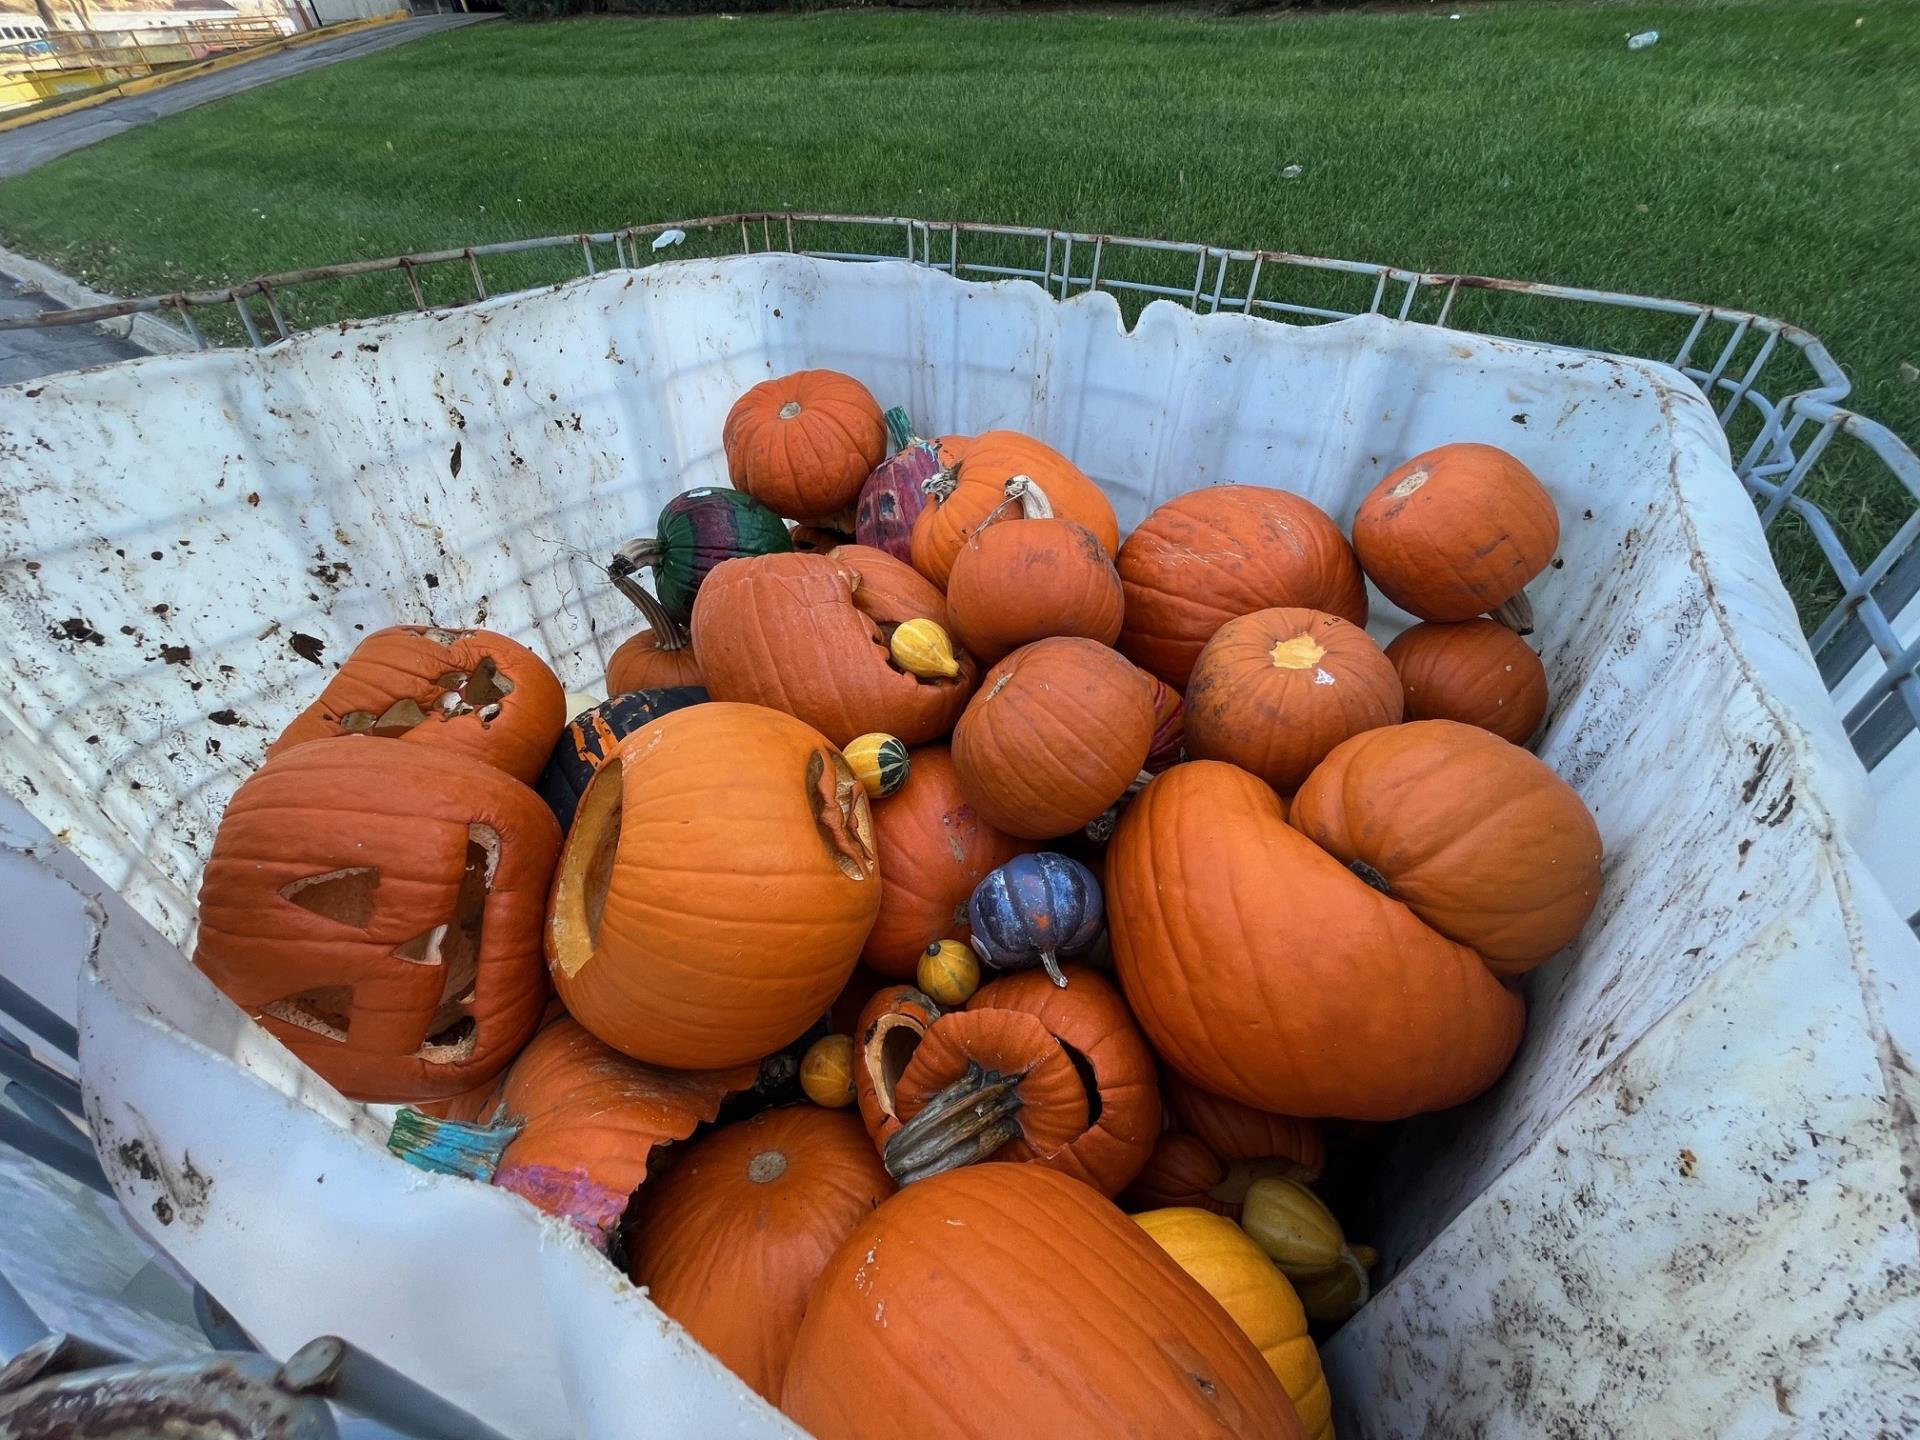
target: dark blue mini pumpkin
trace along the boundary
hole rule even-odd
[[[570,828],[579,800],[592,776],[616,748],[620,740],[660,716],[710,699],[703,687],[687,686],[626,692],[611,697],[574,718],[555,745],[536,788],[561,823],[563,832]]]
[[[1022,854],[989,873],[975,889],[968,906],[972,945],[987,966],[999,971],[1022,970],[1042,966],[1057,986],[1067,985],[1058,961],[1089,949],[1101,934],[1104,915],[1103,893],[1096,877],[1086,865],[1056,852]]]

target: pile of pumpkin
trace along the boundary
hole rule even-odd
[[[1280,488],[1214,485],[1165,502],[1122,542],[1113,505],[1066,456],[1020,433],[920,439],[851,377],[813,370],[758,384],[734,406],[723,435],[734,489],[684,493],[608,569],[649,623],[611,657],[607,698],[572,718],[556,675],[526,647],[492,632],[400,626],[367,637],[231,800],[204,876],[197,964],[236,1001],[349,1097],[400,1104],[392,1148],[415,1164],[486,1178],[577,1224],[743,1380],[815,1434],[1329,1435],[1331,1404],[1310,1331],[1358,1308],[1371,1262],[1309,1189],[1328,1158],[1322,1118],[1378,1123],[1464,1102],[1494,1083],[1520,1042],[1525,1006],[1512,982],[1572,941],[1597,901],[1602,846],[1577,795],[1524,747],[1547,706],[1523,588],[1553,557],[1559,525],[1546,490],[1515,458],[1484,444],[1445,445],[1396,468],[1361,503],[1350,541],[1322,510]],[[1366,634],[1366,579],[1422,621],[1383,650]]]

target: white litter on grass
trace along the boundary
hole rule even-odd
[[[1639,50],[1649,48],[1658,43],[1660,36],[1659,31],[1646,31],[1630,36],[1627,41],[1627,47],[1631,50]]]
[[[651,247],[655,252],[682,243],[687,236],[682,229],[669,229],[657,236],[652,243]]]
[[[1298,164],[1291,164],[1283,168],[1282,173],[1283,178],[1290,179],[1299,178],[1303,173],[1304,167]]]

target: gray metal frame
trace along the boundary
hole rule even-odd
[[[596,250],[609,251],[616,268],[634,268],[667,257],[689,236],[738,238],[738,253],[783,251],[845,261],[904,260],[959,276],[1029,280],[1060,299],[1089,290],[1172,300],[1201,312],[1226,311],[1302,323],[1373,313],[1498,335],[1489,325],[1462,326],[1454,312],[1462,295],[1491,292],[1578,307],[1637,312],[1690,322],[1677,351],[1653,355],[1694,380],[1713,402],[1734,446],[1735,471],[1756,499],[1766,529],[1789,513],[1806,526],[1841,589],[1841,599],[1811,633],[1810,644],[1829,688],[1836,687],[1871,653],[1882,665],[1843,717],[1855,749],[1870,770],[1920,725],[1920,641],[1902,644],[1893,620],[1920,590],[1920,458],[1890,430],[1842,406],[1851,382],[1818,338],[1800,327],[1756,313],[1694,302],[1534,282],[1442,273],[1290,253],[1010,225],[784,211],[746,213],[478,245],[291,271],[218,289],[157,295],[80,309],[0,319],[0,330],[89,323],[135,314],[171,314],[202,349],[211,345],[194,312],[230,306],[249,344],[266,348],[295,334],[283,303],[294,289],[399,272],[418,310],[429,310],[421,273],[441,266],[466,270],[463,304],[488,297],[482,260],[532,252],[578,250],[582,274],[599,272]],[[1864,568],[1856,565],[1827,514],[1803,493],[1816,468],[1863,464],[1889,472],[1915,504],[1896,534]],[[1283,276],[1313,273],[1371,283],[1367,303],[1355,309],[1278,298]],[[1192,283],[1172,284],[1117,275],[1125,262],[1192,256]],[[1775,397],[1760,382],[1783,351],[1798,356],[1813,382]],[[885,238],[887,248],[825,248],[800,242],[827,226]],[[995,240],[1039,252],[1028,265],[962,259],[963,238],[972,254]],[[1832,449],[1837,437],[1853,443],[1853,455]]]

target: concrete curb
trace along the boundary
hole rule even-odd
[[[0,246],[0,271],[69,309],[109,303],[125,298],[96,291],[52,266]],[[150,315],[140,314],[94,322],[93,330],[125,339],[153,353],[173,353],[199,349],[185,330]]]
[[[66,103],[47,106],[28,113],[0,119],[0,133],[77,112],[116,99],[148,93],[323,40],[334,39],[414,17],[408,9],[398,9],[382,15],[325,26],[183,66],[124,81],[88,93]]]

